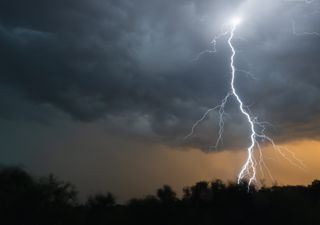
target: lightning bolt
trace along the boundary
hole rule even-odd
[[[307,4],[311,4],[315,1],[313,0],[284,0],[284,2],[303,2]]]
[[[211,44],[213,44],[213,49],[201,52],[196,59],[199,59],[200,56],[206,53],[216,53],[216,41],[222,37],[229,34],[227,42],[231,51],[230,62],[231,73],[230,90],[221,102],[221,104],[207,110],[201,118],[192,125],[191,132],[184,138],[186,139],[190,138],[194,134],[195,130],[205,119],[212,111],[218,110],[219,114],[219,129],[217,141],[213,147],[214,149],[218,148],[219,144],[223,142],[224,123],[225,107],[230,97],[234,97],[238,104],[241,114],[245,117],[250,129],[250,142],[247,148],[247,157],[237,177],[237,182],[240,183],[245,180],[248,182],[248,190],[254,181],[256,181],[257,171],[257,166],[259,166],[260,172],[264,178],[264,168],[273,181],[272,175],[266,163],[265,163],[261,145],[260,144],[261,141],[266,141],[272,146],[274,150],[290,163],[294,166],[304,169],[304,165],[302,161],[297,158],[294,153],[283,147],[276,145],[273,139],[268,136],[264,133],[266,129],[265,125],[269,123],[263,122],[259,122],[257,118],[252,116],[249,108],[245,106],[237,91],[235,84],[236,72],[246,73],[251,75],[251,73],[243,70],[236,69],[235,64],[236,50],[233,44],[233,42],[237,28],[241,22],[241,18],[234,18],[228,31],[222,33],[214,38]],[[255,157],[255,150],[258,150],[259,160],[257,161]]]
[[[306,36],[304,35],[316,36],[320,37],[320,33],[316,32],[297,32],[296,29],[296,23],[293,19],[292,21],[292,25],[291,23],[292,27],[292,33],[297,36]]]
[[[296,21],[297,20],[293,19],[291,21],[291,27],[293,35],[298,36],[315,36],[320,37],[320,33],[319,32],[311,31],[297,31],[296,25]],[[319,15],[320,13],[319,9],[316,9],[312,12],[301,16],[307,18],[312,16]],[[310,5],[310,4],[314,3],[314,0],[305,0],[301,2],[303,2]]]
[[[230,35],[228,39],[228,43],[230,48],[232,52],[230,63],[231,71],[231,88],[233,96],[235,96],[236,99],[239,104],[239,107],[242,114],[246,117],[249,124],[251,133],[250,138],[251,142],[250,145],[247,150],[248,155],[247,159],[240,172],[238,176],[238,184],[244,178],[248,175],[249,175],[249,181],[248,185],[250,185],[256,178],[256,173],[255,162],[253,154],[254,146],[255,148],[256,138],[257,134],[255,130],[255,125],[253,120],[249,114],[244,108],[244,105],[237,92],[235,88],[234,82],[235,80],[236,70],[234,64],[234,60],[236,53],[235,49],[232,43],[237,26],[239,24],[239,20],[238,19],[234,19],[231,30]]]
[[[314,2],[314,0],[306,0],[304,1],[306,4],[310,4]]]

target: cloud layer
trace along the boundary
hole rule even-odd
[[[217,114],[213,113],[197,131],[196,136],[184,143],[180,139],[188,133],[192,125],[208,108],[217,104],[227,93],[230,76],[229,61],[230,52],[226,44],[226,38],[221,38],[217,46],[218,53],[203,55],[194,61],[198,53],[208,48],[212,37],[220,32],[223,23],[235,14],[245,18],[238,30],[235,45],[238,51],[236,62],[238,69],[250,71],[255,80],[239,70],[236,82],[240,94],[253,113],[261,120],[275,124],[270,129],[282,140],[307,137],[319,138],[320,127],[313,125],[319,121],[320,80],[319,71],[320,36],[312,35],[293,35],[291,25],[294,20],[297,34],[319,31],[320,4],[274,0],[262,3],[258,1],[190,0],[168,0],[162,1],[139,0],[135,1],[67,0],[47,1],[33,0],[22,2],[15,0],[5,0],[0,2],[0,80],[2,109],[0,114],[2,118],[13,120],[21,119],[48,122],[62,116],[88,123],[99,121],[106,124],[106,128],[120,136],[130,135],[148,141],[200,147],[204,149],[214,142],[217,132]],[[230,102],[227,107],[225,148],[242,148],[246,145],[247,126],[234,105]]]

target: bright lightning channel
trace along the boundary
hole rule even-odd
[[[245,180],[248,182],[248,189],[256,180],[257,172],[256,168],[259,164],[260,172],[263,176],[263,167],[267,172],[269,176],[273,181],[271,173],[264,160],[261,146],[259,141],[266,141],[270,143],[274,150],[290,163],[294,166],[304,169],[304,163],[296,157],[294,153],[283,147],[276,145],[273,139],[264,134],[266,122],[259,122],[256,117],[251,116],[249,109],[245,106],[238,93],[235,86],[235,82],[236,72],[243,72],[243,71],[236,68],[234,64],[236,54],[236,50],[233,43],[237,27],[242,23],[242,17],[234,17],[229,22],[229,30],[223,32],[214,38],[211,42],[213,45],[213,50],[207,50],[200,53],[196,59],[197,61],[201,55],[208,53],[215,53],[217,40],[226,35],[229,34],[228,43],[230,49],[232,53],[230,57],[231,78],[230,85],[230,90],[221,102],[221,104],[207,110],[201,118],[192,125],[191,132],[184,138],[187,139],[193,135],[198,125],[205,120],[208,114],[217,109],[219,113],[219,129],[218,136],[214,149],[218,148],[223,139],[225,107],[230,97],[234,97],[238,103],[240,111],[247,120],[250,130],[250,143],[247,149],[247,158],[238,175],[237,182],[240,183]],[[259,160],[257,161],[254,155],[255,149],[257,149],[259,154]]]
[[[319,32],[311,31],[297,31],[296,24],[296,20],[294,19],[292,19],[291,23],[291,27],[293,35],[298,36],[315,36],[320,37],[320,33]],[[319,9],[317,9],[312,12],[304,15],[302,16],[307,18],[312,16],[319,15],[320,13]],[[314,0],[305,0],[301,2],[303,2],[307,4],[311,4],[314,3]]]
[[[316,36],[320,37],[320,33],[316,32],[304,32],[306,31],[302,32],[297,32],[296,27],[296,23],[293,19],[292,21],[292,25],[291,23],[292,27],[292,33],[297,36],[304,36],[308,35],[312,36]]]
[[[254,121],[246,110],[244,109],[242,100],[240,98],[236,90],[234,85],[236,70],[234,64],[234,60],[236,53],[235,49],[232,43],[237,26],[241,23],[241,18],[237,17],[236,17],[232,19],[232,26],[229,38],[228,39],[228,44],[232,51],[231,60],[230,59],[231,74],[232,78],[231,79],[231,88],[233,96],[235,96],[236,99],[239,104],[239,108],[242,113],[247,119],[250,126],[251,133],[250,137],[251,143],[247,150],[248,155],[247,159],[240,172],[238,176],[238,183],[240,183],[242,179],[246,177],[246,173],[250,174],[249,175],[249,180],[248,185],[251,185],[252,182],[255,181],[256,177],[256,173],[255,162],[253,154],[254,146],[255,148],[256,138],[257,134],[256,134]],[[251,171],[251,176],[250,173],[250,169]]]

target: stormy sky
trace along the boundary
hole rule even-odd
[[[203,54],[198,57],[200,52],[210,48],[211,39],[220,32],[223,25],[235,15],[241,16],[244,20],[237,30],[234,44],[237,50],[236,62],[237,72],[236,86],[244,102],[261,121],[268,121],[267,132],[279,143],[297,142],[308,139],[317,144],[320,137],[320,53],[320,25],[320,1],[307,2],[296,0],[258,0],[94,0],[58,0],[54,1],[32,0],[27,1],[1,0],[0,5],[0,106],[0,159],[2,164],[21,165],[36,173],[53,172],[75,182],[86,191],[93,190],[96,184],[103,183],[99,188],[117,189],[126,185],[133,185],[136,181],[128,169],[138,164],[145,164],[136,173],[142,183],[144,171],[150,169],[148,177],[158,182],[173,182],[177,180],[171,170],[157,174],[152,173],[152,162],[156,161],[165,167],[172,158],[170,151],[176,154],[202,154],[216,141],[218,130],[218,113],[213,111],[188,141],[183,140],[195,121],[209,108],[218,104],[229,90],[230,74],[230,50],[227,45],[227,36],[218,40],[216,54]],[[228,102],[224,143],[215,154],[237,154],[248,145],[248,126],[233,101]],[[191,171],[180,168],[179,176],[190,176]],[[181,166],[184,160],[190,162],[190,157],[179,155]],[[136,193],[142,192],[141,185],[136,184]],[[233,177],[226,174],[220,169],[219,176]],[[124,190],[118,195],[129,196],[128,191]],[[166,151],[165,155],[157,158],[160,151]],[[203,154],[196,162],[202,164]],[[316,151],[320,145],[314,144]]]

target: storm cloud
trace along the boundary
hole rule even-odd
[[[316,35],[293,35],[291,23],[295,22],[297,32],[319,32],[320,2],[306,4],[302,1],[262,1],[188,0],[138,0],[134,1],[120,0],[83,0],[31,1],[3,0],[0,4],[0,73],[2,109],[0,115],[5,120],[38,120],[47,124],[59,117],[90,123],[100,121],[113,133],[138,137],[142,140],[185,146],[194,146],[204,149],[213,143],[217,134],[217,113],[213,113],[199,128],[195,136],[186,142],[182,141],[194,122],[209,108],[219,103],[229,90],[230,71],[229,64],[230,51],[224,37],[219,40],[216,54],[205,54],[194,60],[198,53],[209,48],[212,37],[220,32],[222,25],[235,14],[245,18],[236,34],[235,45],[238,51],[236,62],[238,70],[236,84],[245,103],[260,120],[271,122],[274,126],[269,127],[271,133],[276,133],[279,140],[287,140],[299,137],[318,138],[320,133],[319,122],[320,104],[320,66],[319,61],[320,37]],[[227,107],[225,148],[243,148],[246,144],[246,135],[247,126],[231,100]],[[242,70],[250,71],[250,76]]]

